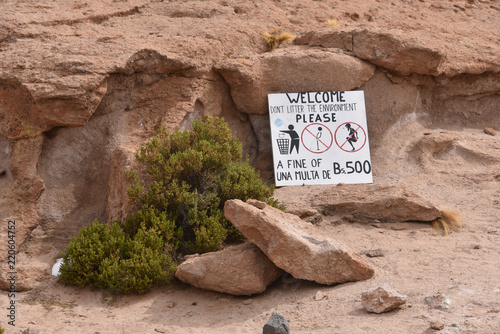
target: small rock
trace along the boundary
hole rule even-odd
[[[476,245],[472,248],[475,249],[482,249],[482,246],[480,245]]]
[[[263,209],[268,205],[264,202],[253,199],[250,199],[245,202],[256,207],[262,210]]]
[[[407,229],[407,226],[402,224],[398,224],[391,226],[391,229],[396,231],[405,230]]]
[[[246,305],[250,305],[253,301],[253,299],[247,299],[243,301],[243,304]]]
[[[367,291],[362,294],[362,305],[368,312],[379,313],[387,312],[400,306],[406,303],[407,297],[401,294],[388,286],[382,286],[373,290]]]
[[[290,332],[288,321],[285,319],[283,315],[275,311],[274,310],[270,318],[263,328],[263,334],[289,334]]]
[[[23,334],[38,334],[40,333],[39,330],[34,329],[30,327],[21,332]]]
[[[377,228],[382,228],[382,223],[378,222],[374,222],[376,223],[371,223],[370,225]]]
[[[442,322],[436,321],[434,321],[430,323],[430,328],[434,330],[442,330],[444,328],[444,324]]]
[[[496,136],[497,133],[495,129],[488,127],[484,128],[483,131],[484,133],[492,136]]]
[[[318,301],[328,298],[328,296],[324,293],[322,291],[318,291],[315,296],[314,298],[317,302]]]
[[[174,308],[175,307],[175,303],[170,303],[166,305],[168,306],[166,307],[170,308]]]
[[[385,256],[384,252],[380,249],[376,249],[372,250],[366,251],[365,255],[371,258],[376,257],[383,257]]]
[[[430,296],[424,298],[425,303],[430,307],[436,309],[446,310],[449,309],[451,303],[449,299],[441,293],[439,291],[437,294]]]
[[[190,305],[196,306],[197,304],[197,302],[194,302]]]
[[[160,333],[165,333],[165,331],[157,328],[155,328],[154,331]]]
[[[4,176],[6,173],[6,169],[4,168],[0,168],[0,177]]]

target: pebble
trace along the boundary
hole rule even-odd
[[[247,299],[243,301],[244,306],[245,305],[249,305],[252,304],[253,300],[254,299]]]
[[[444,324],[442,322],[436,321],[434,321],[430,323],[430,328],[436,330],[442,330],[444,328]]]
[[[317,301],[319,301],[324,299],[328,297],[326,294],[321,291],[317,291],[317,292],[314,298]]]
[[[371,258],[376,257],[383,257],[385,256],[384,252],[380,249],[373,249],[375,250],[370,250],[365,253],[366,255],[367,256]]]
[[[484,128],[483,131],[484,133],[492,136],[496,136],[497,133],[495,129],[488,127]]]
[[[396,224],[398,225],[391,226],[391,229],[396,231],[405,230],[407,229],[407,226],[400,224]]]
[[[38,334],[40,333],[39,330],[31,328],[32,327],[30,327],[26,329],[22,332],[20,333],[25,334]]]
[[[437,294],[430,296],[424,298],[425,303],[430,307],[434,309],[437,309],[446,310],[450,308],[451,301],[444,295],[442,293],[438,292]]]

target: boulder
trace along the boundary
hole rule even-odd
[[[225,216],[241,233],[257,246],[280,268],[291,274],[296,278],[310,280],[322,284],[333,284],[368,279],[373,276],[374,271],[368,263],[360,256],[352,252],[348,247],[329,237],[310,224],[303,221],[297,216],[285,213],[277,209],[267,205],[262,209],[239,200],[230,200],[225,203]]]
[[[394,289],[388,286],[384,286],[368,291],[364,292],[362,295],[362,306],[369,312],[376,313],[380,313],[387,312],[405,304],[407,300],[407,297],[394,290]]]
[[[328,216],[336,216],[360,222],[372,222],[376,220],[388,222],[417,221],[432,221],[441,216],[440,210],[433,204],[405,187],[398,185],[352,184],[341,184],[334,186],[322,187],[318,187],[317,195],[311,196],[311,198],[301,198],[301,203],[296,203],[291,194],[303,192],[299,187],[287,187],[286,191],[288,198],[291,198],[293,202],[284,201],[285,206],[295,208],[295,213],[302,215],[297,211],[297,207],[310,211],[312,208]],[[278,190],[276,198],[280,198]],[[310,203],[306,206],[304,203]]]
[[[202,289],[237,295],[249,295],[261,293],[282,274],[282,270],[278,268],[254,245],[249,243],[239,245],[230,247],[218,252],[207,253],[190,257],[186,261],[179,265],[175,276],[181,281]]]

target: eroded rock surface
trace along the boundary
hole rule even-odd
[[[285,49],[245,59],[237,59],[224,62],[216,67],[231,87],[231,94],[239,110],[249,114],[268,114],[267,94],[285,92],[322,91],[343,91],[350,90],[360,87],[368,81],[374,74],[374,67],[354,57],[342,54],[311,49],[305,50],[294,48],[292,53]],[[297,69],[309,74],[297,80]]]

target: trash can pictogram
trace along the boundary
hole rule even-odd
[[[279,138],[281,139],[277,139],[277,142],[279,150],[281,155],[288,155],[289,145],[290,140],[286,138]]]

